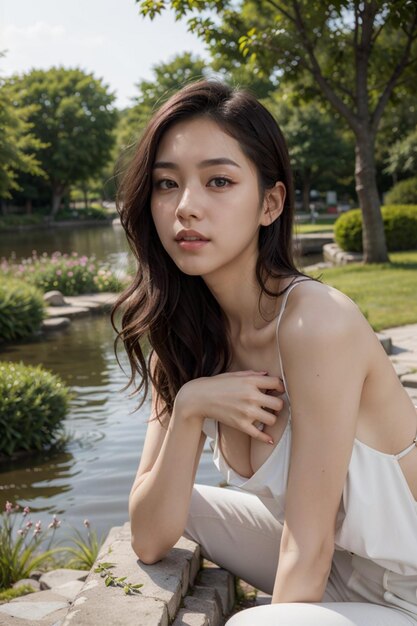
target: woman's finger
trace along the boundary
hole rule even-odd
[[[284,406],[284,402],[282,398],[272,395],[267,394],[263,394],[259,399],[260,404],[263,408],[267,408],[273,411],[278,412],[282,410]]]
[[[283,383],[279,377],[273,376],[265,375],[255,379],[255,377],[252,378],[252,382],[260,389],[272,389],[276,390],[280,393],[284,392],[285,388]]]
[[[274,443],[273,438],[269,435],[265,433],[264,433],[258,429],[252,424],[249,430],[250,430],[249,435],[253,438],[263,442],[267,444],[273,445]]]

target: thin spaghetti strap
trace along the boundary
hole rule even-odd
[[[278,350],[278,354],[283,383],[288,397],[289,398],[287,383],[286,383],[284,371],[281,356],[279,345],[278,332],[281,319],[285,309],[288,297],[293,288],[294,288],[301,283],[312,279],[306,278],[305,279],[294,281],[288,288],[285,294],[284,294],[279,313],[277,318],[276,329],[276,339]]]
[[[417,432],[416,435],[414,439],[413,438],[413,443],[404,450],[401,452],[395,455],[394,455],[397,460],[401,459],[403,457],[413,450],[416,446],[417,448]]]

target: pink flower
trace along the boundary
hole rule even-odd
[[[88,519],[85,519],[83,523],[86,528],[89,528],[90,527],[90,523]]]
[[[57,270],[56,273],[57,276],[61,276],[62,274],[62,270]]]
[[[30,520],[28,520],[25,525],[25,528],[29,529],[33,526],[33,522]]]
[[[24,518],[27,514],[31,513],[30,512],[30,509],[27,505],[24,509],[22,514]]]
[[[23,529],[19,529],[17,532],[17,534],[24,537],[26,534],[26,533]]]
[[[72,277],[74,275],[72,271],[69,271],[68,273],[68,277]]]
[[[56,515],[53,516],[53,520],[48,526],[48,528],[57,528],[60,526],[61,522],[58,520]]]
[[[13,504],[8,501],[6,501],[5,509],[7,514],[9,514],[11,513],[13,509]]]

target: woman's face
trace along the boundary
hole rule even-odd
[[[178,267],[186,274],[208,277],[214,273],[231,266],[243,269],[243,264],[251,260],[255,263],[258,252],[258,233],[263,213],[260,200],[257,173],[254,164],[245,156],[236,140],[226,133],[213,121],[205,116],[177,123],[164,134],[157,151],[153,172],[151,203],[152,216],[162,245]]]

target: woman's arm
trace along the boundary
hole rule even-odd
[[[268,443],[270,437],[257,429],[253,423],[259,420],[272,425],[276,418],[265,407],[277,411],[282,408],[282,399],[264,394],[264,390],[274,389],[280,392],[284,390],[279,379],[251,371],[229,373],[195,379],[182,386],[175,399],[173,413],[167,421],[167,430],[156,419],[149,423],[140,465],[130,494],[129,505],[133,549],[143,562],[152,563],[162,558],[182,534],[186,523],[192,487],[205,439],[202,429],[204,419],[208,417],[244,431],[251,436]],[[155,393],[153,389],[152,415],[156,416]]]
[[[144,563],[154,563],[165,556],[182,534],[186,523],[191,492],[204,443],[206,437],[202,432],[202,420],[183,411],[175,411],[175,405],[172,416],[164,420],[164,428],[156,418],[149,422],[140,464],[129,498],[129,511],[131,527],[132,545],[135,552]],[[156,415],[155,389],[152,389],[152,418]]]
[[[335,524],[351,455],[361,394],[367,371],[367,360],[360,355],[361,338],[369,328],[358,309],[339,292],[327,293],[316,289],[298,293],[296,299],[289,303],[281,324],[279,340],[291,404],[292,424],[292,444],[286,503],[285,521],[281,543],[279,562],[273,594],[273,602],[321,602],[330,570],[334,546]]]

